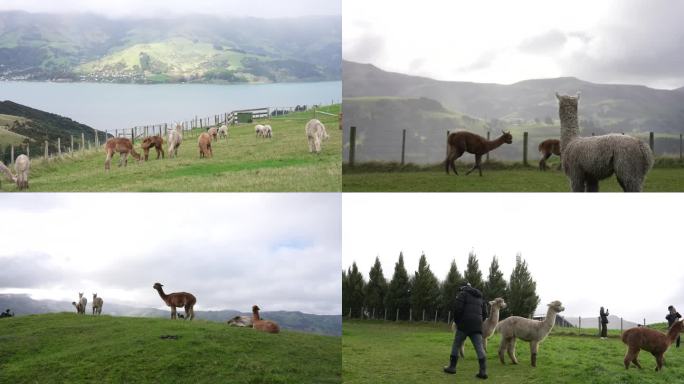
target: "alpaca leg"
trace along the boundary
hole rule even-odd
[[[484,337],[483,338],[483,347],[485,352],[487,352],[488,340],[488,338]]]
[[[476,155],[476,165],[479,171],[479,175],[482,176],[481,160],[482,156],[483,155]]]
[[[175,319],[177,318],[176,311],[176,307],[172,306],[171,309],[171,319]]]
[[[507,352],[508,352],[509,357],[512,361],[513,364],[518,364],[515,351],[516,343],[516,339],[517,338],[513,337],[508,344]]]
[[[586,177],[586,192],[598,192],[599,190],[599,182],[596,178]]]
[[[320,137],[316,136],[314,143],[315,147],[316,154],[320,152],[321,145],[321,141]]]
[[[148,161],[149,149],[150,148],[144,148],[144,161]]]
[[[538,348],[539,341],[532,341],[530,342],[531,360],[531,365],[532,367],[536,367],[536,363]]]
[[[664,361],[664,354],[660,354],[660,355],[655,356],[656,360],[656,366],[655,371],[659,371],[662,370],[663,365]]]
[[[498,353],[499,358],[501,363],[504,364],[505,364],[505,359],[504,355],[505,351],[507,348],[507,339],[506,339],[503,337],[502,336],[500,343]]]
[[[477,168],[478,168],[477,158],[477,154],[475,158],[475,163],[472,168],[468,171],[467,170],[466,176],[468,175]]]
[[[571,177],[570,175],[571,190],[574,192],[585,192],[585,181],[583,177],[579,175],[572,175]]]
[[[105,162],[105,169],[107,172],[110,168],[111,161],[112,155],[112,153],[111,152],[107,152],[107,154]]]
[[[617,179],[624,193],[625,192],[641,192],[643,187],[643,178],[624,178],[618,177]]]

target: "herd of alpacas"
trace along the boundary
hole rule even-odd
[[[153,286],[163,301],[171,310],[171,319],[184,319],[193,320],[195,316],[194,311],[194,307],[197,301],[193,294],[186,292],[177,292],[166,294],[163,290],[163,285],[157,281]],[[237,316],[228,320],[227,324],[232,326],[252,328],[262,332],[273,333],[279,333],[280,329],[279,325],[273,321],[261,319],[259,315],[260,308],[255,304],[252,308],[252,317],[241,316]],[[102,315],[103,299],[93,292],[92,311],[92,315]],[[85,315],[87,300],[83,295],[83,293],[79,293],[79,300],[72,303],[78,314]],[[177,308],[183,308],[186,315],[177,314]]]
[[[562,96],[556,93],[559,106],[560,130],[561,138],[545,140],[539,144],[538,149],[542,157],[539,163],[539,169],[543,171],[547,169],[546,162],[551,155],[560,156],[562,168],[570,183],[570,189],[574,192],[599,192],[599,181],[615,175],[619,184],[624,192],[641,192],[647,174],[654,164],[653,153],[649,146],[636,138],[622,134],[609,134],[597,136],[583,137],[579,135],[578,114],[579,93],[575,96]],[[466,175],[477,169],[482,177],[481,157],[504,144],[512,144],[512,134],[503,131],[501,136],[493,140],[488,140],[481,136],[467,131],[456,131],[447,136],[447,155],[445,160],[446,174],[451,168],[457,176],[455,161],[466,152],[475,155],[475,163]]]
[[[516,343],[517,339],[530,343],[531,366],[536,368],[539,345],[550,333],[556,321],[557,315],[565,309],[560,301],[553,301],[547,305],[548,309],[546,315],[543,320],[536,320],[515,316],[511,316],[499,322],[500,310],[508,307],[503,298],[497,298],[490,302],[490,313],[488,318],[483,321],[482,331],[483,345],[486,352],[489,338],[496,332],[500,332],[501,338],[498,353],[500,363],[505,364],[505,353],[514,365],[519,363],[516,354]],[[621,340],[628,348],[623,362],[626,370],[633,364],[641,370],[641,365],[637,359],[641,350],[651,353],[656,360],[656,371],[662,370],[664,360],[664,354],[677,339],[684,328],[684,319],[674,323],[666,333],[640,326],[626,330],[622,333]],[[459,356],[464,357],[464,345],[459,351]],[[456,333],[456,326],[453,322],[451,326],[452,331]],[[239,321],[237,317],[230,321]]]
[[[148,161],[150,149],[155,148],[157,155],[157,159],[165,157],[163,146],[164,142],[162,137],[158,135],[145,138],[142,143],[143,155],[136,152],[130,139],[120,137],[108,139],[104,146],[106,155],[105,164],[105,171],[110,170],[111,160],[116,153],[120,154],[119,166],[126,166],[129,154],[137,161]],[[209,158],[213,157],[212,143],[222,138],[227,140],[229,135],[228,125],[224,124],[219,127],[211,127],[199,135],[197,143],[200,158]],[[323,123],[316,119],[312,119],[304,126],[310,152],[318,154],[321,150],[322,141],[330,138]],[[176,123],[174,128],[168,132],[167,142],[168,146],[168,157],[173,158],[177,156],[179,148],[183,141],[182,126]],[[269,125],[256,124],[255,129],[256,137],[272,139],[273,135],[273,128]]]

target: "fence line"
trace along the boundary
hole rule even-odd
[[[406,129],[402,129],[401,134],[401,139],[393,143],[401,143],[399,144],[388,144],[388,142],[369,146],[369,148],[376,148],[381,147],[386,150],[396,145],[397,161],[402,165],[407,164],[406,155],[406,147],[407,143],[406,136]],[[357,126],[349,126],[349,134],[347,164],[352,167],[355,165],[358,153],[356,140],[358,132]],[[523,132],[522,149],[522,156],[521,160],[524,165],[529,166],[530,154],[535,153],[529,151],[530,141],[530,136],[528,131]],[[671,143],[665,146],[667,152],[662,153],[660,156],[677,158],[676,150],[677,144]],[[678,147],[679,151],[678,156],[680,162],[684,162],[684,134],[679,133]],[[654,132],[648,132],[648,143],[653,153],[657,156],[656,149],[656,137]],[[669,134],[665,134],[660,140],[669,140],[674,141],[678,138],[673,137]],[[366,161],[393,161],[389,159],[370,159]],[[485,156],[485,162],[490,162],[489,151]],[[487,140],[490,140],[490,131],[486,131]],[[448,146],[444,140],[446,153],[448,154]],[[450,130],[446,130],[446,138],[450,134]],[[430,156],[430,152],[424,155]],[[369,152],[375,152],[370,149]],[[593,132],[590,136],[594,136]]]

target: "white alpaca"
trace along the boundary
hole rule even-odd
[[[310,152],[314,152],[319,153],[321,149],[321,142],[329,137],[326,131],[325,127],[320,121],[316,119],[311,119],[306,125],[305,129],[308,141],[309,148]]]
[[[218,132],[219,138],[228,138],[228,128],[225,124],[220,127],[219,126]]]
[[[84,296],[83,298],[83,293],[79,293],[79,298],[80,314],[85,314],[85,309],[87,304],[87,300]]]
[[[264,131],[265,127],[263,125],[259,124],[258,123],[255,127],[255,131],[256,137],[263,137],[264,135]]]
[[[264,125],[263,132],[263,137],[266,138],[272,138],[272,127],[269,125]]]
[[[92,305],[93,315],[100,315],[102,310],[103,303],[103,299],[101,297],[97,297],[97,293],[93,293],[93,301]]]
[[[17,157],[15,161],[16,183],[20,190],[27,189],[29,188],[28,178],[29,174],[30,166],[30,161],[28,155],[22,154]]]
[[[182,127],[180,124],[176,124],[176,127],[168,132],[168,144],[169,142],[168,153],[169,157],[176,157],[178,154],[178,149],[181,144],[183,139],[182,134]]]
[[[556,315],[565,309],[562,305],[560,301],[554,301],[548,304],[548,309],[546,317],[543,321],[539,321],[516,316],[512,316],[500,322],[496,328],[501,334],[501,342],[498,353],[501,362],[505,365],[504,354],[505,349],[514,365],[518,363],[515,353],[516,338],[530,342],[531,360],[531,365],[536,368],[536,360],[539,343],[549,334],[555,323]]]
[[[252,327],[252,318],[247,316],[236,316],[227,321],[227,325],[238,327]]]
[[[218,130],[216,127],[212,127],[208,129],[207,133],[211,136],[212,140],[212,141],[216,141],[218,137]]]

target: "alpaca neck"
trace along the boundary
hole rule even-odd
[[[488,152],[493,150],[499,147],[505,143],[503,135],[498,138],[494,140],[488,141],[485,142],[485,145]]]
[[[260,316],[259,315],[258,310],[254,310],[253,313],[253,321],[258,321],[260,320]]]
[[[168,296],[164,293],[162,288],[161,287],[157,287],[159,288],[156,288],[161,298],[166,302]]]
[[[555,323],[557,312],[555,311],[551,308],[549,308],[545,319],[542,323],[542,327],[545,332],[546,333],[551,332],[550,331],[553,327]]]
[[[561,134],[561,139],[560,143],[561,147],[561,153],[563,152],[565,147],[574,139],[579,136],[579,129],[576,111],[569,110],[566,108],[560,110],[559,114],[560,118]]]

